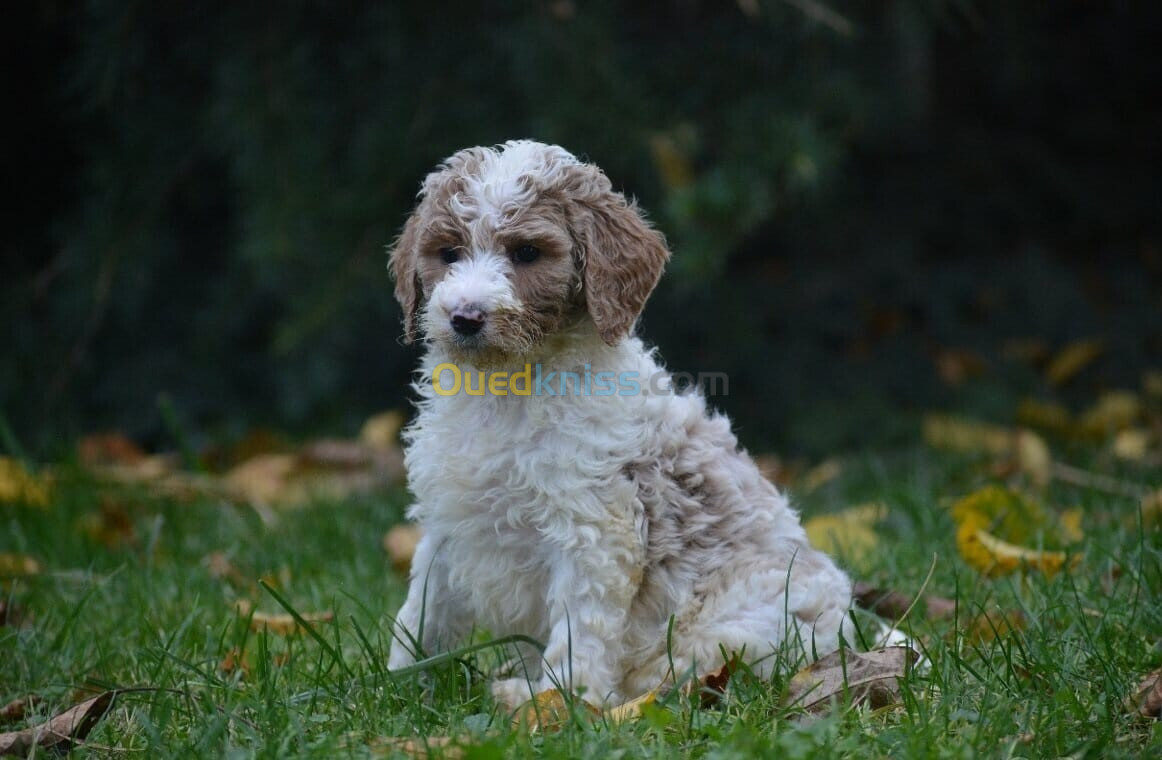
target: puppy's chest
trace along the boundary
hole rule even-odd
[[[497,528],[497,519],[514,526],[532,525],[551,512],[568,511],[570,504],[586,497],[577,490],[601,490],[603,484],[616,474],[620,465],[607,444],[595,444],[594,430],[601,427],[600,419],[562,420],[511,404],[478,410],[476,416],[466,418],[455,408],[434,404],[421,412],[406,452],[410,486],[420,502],[420,520],[468,520],[490,530]]]

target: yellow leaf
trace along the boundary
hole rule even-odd
[[[655,689],[622,704],[611,708],[606,711],[606,716],[612,724],[640,718],[644,707],[656,703],[657,690]]]
[[[519,707],[513,718],[513,726],[534,733],[540,731],[557,731],[564,727],[574,716],[570,704],[558,689],[550,689],[539,693]],[[573,706],[579,709],[586,717],[595,718],[601,715],[599,710],[578,697],[573,700]]]
[[[1152,437],[1150,431],[1144,429],[1136,428],[1119,431],[1114,438],[1112,449],[1115,456],[1122,460],[1134,462],[1142,462],[1149,456]]]
[[[361,429],[359,438],[362,443],[377,448],[392,448],[398,446],[399,433],[404,422],[404,414],[397,410],[389,410],[375,415],[367,419]]]
[[[411,561],[422,534],[420,529],[417,525],[410,523],[393,526],[384,536],[383,541],[384,548],[395,569],[399,572],[406,574],[410,568]]]
[[[1128,428],[1139,418],[1142,408],[1141,401],[1134,392],[1121,390],[1122,391],[1107,391],[1100,396],[1095,404],[1081,415],[1078,421],[1079,432],[1086,435],[1104,437]]]
[[[1069,560],[1071,567],[1079,561],[1079,555],[1070,560],[1064,551],[1036,550],[1013,542],[1037,540],[1044,543],[1067,543],[1072,535],[1080,533],[1080,527],[1066,521],[1064,526],[1037,502],[1016,492],[990,485],[965,497],[952,506],[952,516],[956,523],[956,541],[959,552],[968,564],[986,576],[994,577],[1025,568],[1037,570],[1051,576],[1061,570]]]
[[[1104,349],[1103,341],[1091,339],[1075,341],[1063,348],[1052,360],[1046,370],[1046,378],[1050,384],[1059,386],[1065,383],[1094,361],[1101,354]]]
[[[1050,451],[1044,440],[1034,432],[1027,430],[1017,430],[1014,439],[1015,458],[1019,470],[1030,478],[1034,484],[1043,486],[1048,484],[1051,478],[1052,468],[1052,459]]]
[[[981,453],[999,455],[1010,454],[1013,449],[1013,432],[1000,426],[942,414],[930,414],[925,416],[923,423],[923,436],[926,443],[934,448],[969,453]]]
[[[1016,419],[1020,424],[1059,434],[1069,432],[1073,425],[1073,417],[1069,410],[1061,404],[1030,398],[1024,398],[1018,405],[1016,411]]]
[[[298,622],[291,614],[271,614],[253,610],[253,606],[246,598],[235,602],[235,609],[240,617],[249,617],[251,631],[258,632],[265,631],[278,635],[289,635],[297,632],[300,627]],[[332,611],[299,614],[305,623],[311,623],[330,622],[334,616]]]
[[[839,513],[815,516],[803,522],[810,545],[826,553],[839,556],[856,565],[863,565],[880,543],[873,526],[886,517],[887,509],[882,504],[872,503],[850,508]]]
[[[42,508],[47,508],[50,498],[50,479],[44,475],[36,475],[28,471],[19,461],[6,457],[0,456],[0,503],[15,503]]]
[[[838,460],[828,459],[813,467],[804,474],[800,488],[805,492],[814,491],[842,474],[842,465]]]
[[[655,134],[650,137],[649,144],[655,166],[665,186],[670,189],[686,188],[694,182],[694,173],[692,165],[675,138],[666,134]]]
[[[35,575],[41,573],[41,567],[38,561],[28,555],[12,553],[0,553],[0,577],[6,577],[26,575]]]

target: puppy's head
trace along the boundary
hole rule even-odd
[[[579,161],[564,149],[529,141],[512,141],[496,148],[470,148],[454,154],[424,180],[418,205],[393,248],[390,261],[395,280],[395,294],[404,310],[404,341],[411,342],[422,334],[455,357],[478,363],[500,363],[527,355],[554,333],[583,319],[592,319],[603,340],[612,346],[629,333],[670,256],[661,235],[646,223],[633,203],[615,191],[599,168]]]

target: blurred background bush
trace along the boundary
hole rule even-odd
[[[1132,383],[1162,355],[1162,225],[1159,171],[1162,128],[1162,5],[1150,2],[702,0],[494,2],[66,3],[43,0],[17,4],[6,12],[5,220],[0,278],[0,396],[6,440],[42,453],[84,431],[115,427],[153,445],[167,446],[166,417],[198,438],[232,436],[261,425],[299,433],[351,429],[371,411],[404,405],[417,350],[403,347],[385,257],[426,171],[458,148],[526,136],[560,144],[602,166],[616,186],[637,197],[670,241],[676,256],[640,327],[675,370],[729,372],[729,393],[713,401],[734,415],[745,444],[803,453],[889,444],[914,433],[914,412],[951,403],[1001,409],[995,398],[1044,387],[1037,362],[1079,337],[1101,340],[1102,356],[1077,382],[1077,393]]]

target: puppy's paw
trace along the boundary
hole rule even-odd
[[[538,684],[523,678],[508,678],[493,681],[491,685],[492,695],[501,706],[511,712],[532,698],[537,691]]]

